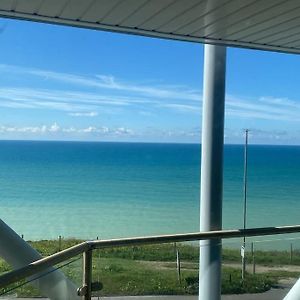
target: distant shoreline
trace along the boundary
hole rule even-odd
[[[145,144],[172,145],[194,145],[201,146],[201,142],[172,142],[164,141],[166,142],[152,141],[123,141],[105,140],[101,141],[97,140],[49,140],[51,139],[45,140],[36,140],[28,139],[30,140],[10,139],[0,139],[0,143],[3,142],[35,142],[40,143],[38,142],[44,143],[42,142],[49,143],[88,143],[86,144],[93,143],[97,143],[120,144]],[[273,144],[257,143],[256,143],[249,144],[249,147],[258,146],[263,146],[286,147],[300,147],[300,144]],[[224,146],[245,146],[241,143],[224,143]]]

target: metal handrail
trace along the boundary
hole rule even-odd
[[[83,242],[74,246],[49,256],[33,262],[23,267],[6,273],[0,276],[0,288],[1,288],[38,273],[45,270],[50,267],[65,261],[77,255],[97,249],[111,247],[132,246],[136,245],[155,244],[203,240],[220,239],[225,239],[243,237],[274,235],[278,234],[295,233],[300,232],[300,225],[295,225],[291,226],[269,227],[257,228],[213,231],[179,234],[164,235],[141,237],[127,238],[104,240],[95,240]]]

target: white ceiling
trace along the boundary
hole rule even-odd
[[[5,17],[82,27],[94,29],[120,32],[187,41],[216,44],[294,53],[300,53],[300,0],[294,0],[0,0],[0,16]]]

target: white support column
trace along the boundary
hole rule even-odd
[[[226,62],[226,48],[223,46],[205,45],[204,62],[204,71],[202,135],[201,178],[201,192],[200,215],[200,231],[218,230],[222,228],[222,201],[223,179],[223,155],[224,133],[225,84]],[[199,300],[221,300],[221,240],[212,240],[210,241],[200,241],[200,265],[199,288]]]

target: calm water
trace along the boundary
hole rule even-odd
[[[20,234],[24,234],[28,239],[55,238],[59,235],[66,237],[100,238],[197,231],[199,227],[199,214],[200,146],[188,144],[152,144],[53,142],[24,142],[1,141],[0,146],[0,180],[1,196],[0,200],[1,212],[0,217]],[[249,146],[248,226],[267,226],[293,224],[299,223],[300,199],[300,147],[292,146]],[[223,223],[225,228],[242,227],[243,171],[243,146],[235,145],[225,146]]]

